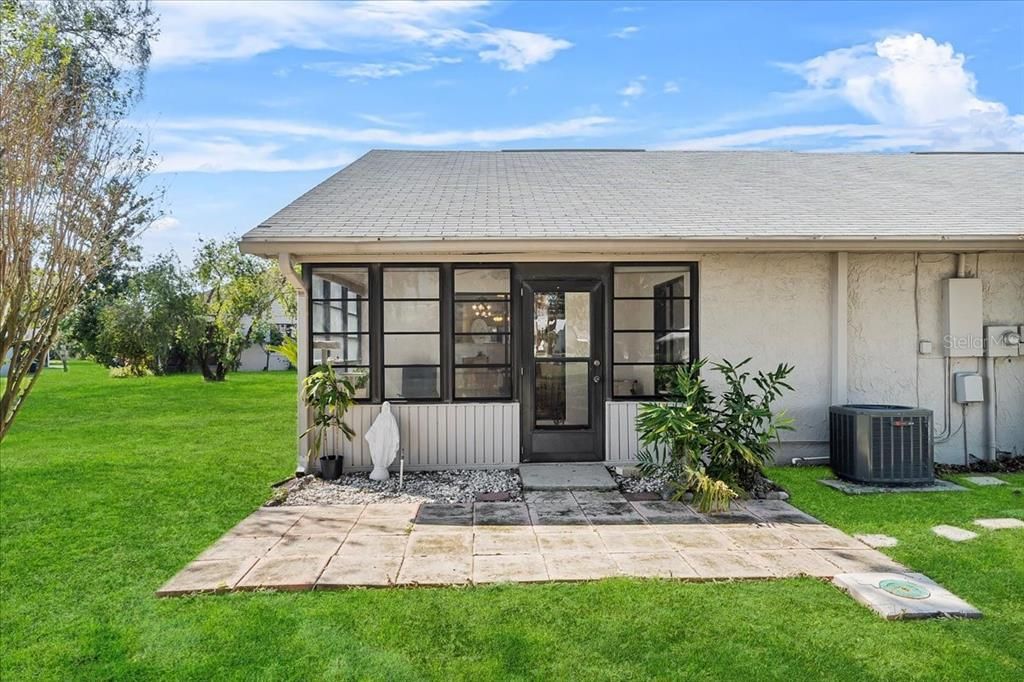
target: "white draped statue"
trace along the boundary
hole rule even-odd
[[[370,475],[370,479],[381,481],[388,480],[389,474],[388,467],[394,461],[400,446],[400,436],[397,423],[391,409],[389,402],[383,402],[380,413],[366,433],[365,438],[369,446],[373,465],[373,469]]]

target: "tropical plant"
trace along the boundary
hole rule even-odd
[[[302,435],[312,435],[307,453],[307,470],[311,470],[320,456],[321,449],[325,436],[331,428],[337,428],[349,441],[355,436],[355,432],[344,420],[346,412],[354,405],[357,391],[365,384],[366,375],[362,375],[354,382],[344,375],[339,377],[330,365],[324,365],[312,371],[303,382],[303,401],[313,412],[313,420],[311,425]]]
[[[296,339],[288,336],[284,336],[280,343],[268,345],[265,349],[271,353],[277,353],[284,357],[288,360],[292,367],[298,367],[298,349]]]
[[[725,389],[717,397],[701,375],[708,362],[705,358],[677,368],[668,387],[667,401],[642,405],[638,411],[637,428],[643,448],[638,456],[641,473],[666,478],[674,488],[673,499],[679,499],[689,491],[702,512],[723,510],[746,489],[750,487],[767,462],[772,461],[781,430],[792,430],[793,421],[782,412],[773,412],[772,405],[785,391],[794,389],[785,381],[794,368],[782,363],[773,371],[752,373],[741,369],[750,362],[749,358],[735,365],[727,361],[711,364],[712,369],[721,374]],[[749,393],[747,385],[751,380],[757,389]]]

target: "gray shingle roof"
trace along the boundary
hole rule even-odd
[[[371,151],[282,209],[242,237],[247,242],[280,241],[490,239],[713,239],[1013,238],[1024,235],[1024,154],[821,154],[785,152],[579,151],[473,152]]]

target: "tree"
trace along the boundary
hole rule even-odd
[[[104,353],[100,346],[100,335],[102,330],[101,311],[126,295],[138,272],[137,262],[141,256],[136,250],[129,259],[117,260],[102,268],[96,278],[85,287],[79,302],[70,314],[62,321],[60,330],[61,342],[76,354],[92,358],[105,365],[113,365],[114,358]]]
[[[57,0],[47,5],[19,0],[0,0],[0,179],[0,358],[9,359],[8,376],[0,391],[0,440],[5,436],[39,375],[29,371],[34,362],[40,367],[58,337],[60,325],[104,267],[119,261],[137,233],[151,222],[154,197],[139,189],[152,167],[152,158],[139,138],[126,131],[124,122],[137,98],[149,55],[148,41],[155,36],[155,19],[147,5],[125,0]]]
[[[206,380],[222,381],[229,370],[237,368],[242,351],[256,340],[263,341],[268,334],[270,313],[274,302],[285,301],[294,293],[274,263],[239,252],[236,239],[201,242],[193,272],[201,314],[183,334],[186,346],[192,349]]]
[[[124,292],[116,299],[107,303],[98,313],[97,357],[106,359],[106,364],[121,363],[129,375],[142,375],[149,371],[160,375],[181,368],[181,358],[185,355],[182,345],[182,331],[194,326],[200,312],[193,292],[175,257],[170,255],[159,257],[132,277]]]

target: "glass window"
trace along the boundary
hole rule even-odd
[[[382,274],[384,349],[384,398],[404,400],[436,400],[440,398],[440,372],[441,364],[440,341],[440,270],[435,267],[385,267]]]
[[[454,398],[459,399],[512,399],[511,319],[510,298],[511,275],[509,268],[454,268],[453,338]]]
[[[312,340],[311,357],[313,365],[330,364],[338,374],[347,377],[356,384],[361,384],[356,393],[357,398],[369,398],[370,344],[369,303],[369,273],[366,267],[315,267],[312,274],[310,327]]]
[[[677,366],[690,362],[692,357],[690,339],[693,332],[691,313],[691,267],[677,265],[615,267],[613,279],[613,382],[612,395],[618,398],[651,398],[664,396]]]

